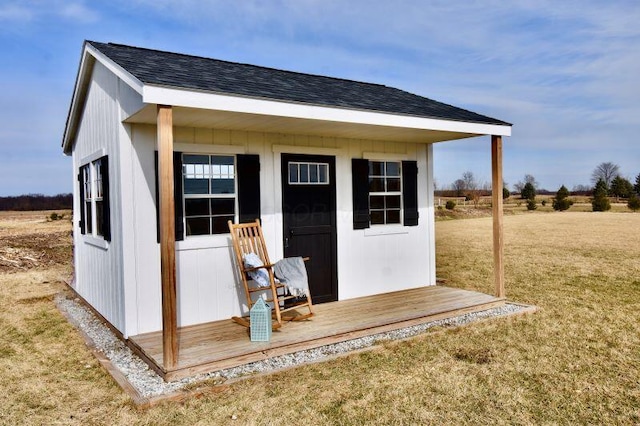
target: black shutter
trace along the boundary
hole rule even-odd
[[[100,162],[102,180],[103,202],[103,213],[102,232],[103,238],[107,241],[111,241],[110,211],[110,202],[109,167],[108,156],[103,156]]]
[[[261,211],[260,206],[260,166],[259,155],[248,154],[250,155],[237,155],[236,159],[237,165],[237,175],[239,222],[244,223],[253,221],[260,216]]]
[[[403,193],[404,226],[418,226],[418,202],[417,179],[418,170],[416,161],[402,161],[402,195]]]
[[[369,161],[365,159],[352,159],[352,187],[353,209],[353,229],[362,229],[369,228],[370,224],[369,209],[369,180],[368,176],[369,172]]]
[[[182,197],[183,197],[182,174],[182,152],[174,152],[174,186],[175,218],[175,240],[179,241],[184,239],[184,223],[183,219],[184,215]],[[155,189],[156,211],[156,224],[157,242],[160,243],[160,231],[159,196],[158,160],[158,153],[156,150],[154,154],[155,161],[155,165],[154,169],[155,173]]]
[[[174,191],[175,213],[175,240],[180,241],[184,239],[184,225],[183,194],[183,178],[182,152],[174,151],[174,156],[173,160],[174,168]]]
[[[78,176],[79,188],[79,196],[80,212],[80,216],[79,225],[81,234],[86,234],[85,211],[85,198],[84,189],[85,183],[84,178],[83,167],[80,167]]]
[[[154,168],[155,186],[155,190],[156,224],[157,243],[160,243],[160,227],[159,220],[160,222],[159,211],[159,188],[158,165],[158,151],[154,151]]]

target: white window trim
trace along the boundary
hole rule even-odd
[[[393,160],[389,159],[377,160],[369,158],[368,161],[371,162],[371,161],[387,163],[400,163],[400,190],[391,192],[387,191],[377,192],[369,192],[369,200],[371,200],[371,196],[393,196],[400,195],[399,223],[385,223],[377,224],[369,223],[370,227],[364,229],[369,229],[373,228],[382,227],[399,226],[404,227],[403,220],[404,213],[403,204],[402,181],[402,165],[400,160]],[[372,208],[369,205],[369,215],[371,215]],[[386,182],[386,171],[383,177]],[[387,209],[381,210],[386,213]],[[371,174],[367,176],[371,179]],[[373,210],[379,211],[379,209],[375,209]]]
[[[107,155],[104,148],[101,149],[80,159],[80,163],[79,170],[82,170],[85,166],[89,165],[90,190],[92,195],[91,200],[91,218],[92,228],[90,234],[88,231],[86,221],[85,224],[85,233],[81,235],[82,241],[86,244],[107,250],[111,242],[105,240],[103,235],[99,235],[97,230],[98,226],[97,222],[96,205],[97,192],[96,181],[96,169],[95,162],[103,157]],[[79,190],[84,191],[84,186]],[[102,194],[101,201],[104,197],[104,193]],[[85,205],[85,216],[86,214],[86,207]]]

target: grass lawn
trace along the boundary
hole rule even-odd
[[[0,213],[0,391],[0,424],[452,424],[586,424],[640,424],[640,214],[568,212],[559,213],[531,213],[505,216],[505,265],[507,294],[510,300],[536,305],[542,309],[533,315],[485,321],[456,329],[438,330],[407,341],[387,343],[376,350],[236,383],[223,391],[179,404],[164,404],[146,411],[137,411],[107,373],[103,371],[76,332],[56,310],[51,296],[63,288],[58,279],[70,271],[69,221],[46,222],[44,213],[14,217]],[[451,286],[492,293],[491,218],[440,221],[436,223],[438,277],[446,278]],[[33,261],[20,261],[16,250],[24,250]]]

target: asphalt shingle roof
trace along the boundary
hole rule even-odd
[[[330,77],[300,73],[188,55],[110,43],[87,41],[93,46],[143,83],[148,84],[276,100],[298,102],[308,104],[406,115],[486,124],[509,125],[509,123],[387,86]]]

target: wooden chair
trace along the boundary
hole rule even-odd
[[[276,329],[282,326],[284,321],[294,321],[307,319],[313,315],[311,298],[308,289],[305,297],[296,297],[286,294],[286,286],[282,283],[276,282],[273,269],[274,264],[270,262],[259,219],[253,222],[238,224],[228,221],[228,225],[231,235],[240,278],[244,286],[248,309],[250,310],[255,302],[253,296],[262,297],[266,293],[265,301],[271,305],[274,318],[273,328]],[[250,278],[248,273],[262,268],[268,272],[269,286],[261,287]],[[251,268],[245,267],[244,256],[254,252],[260,259],[263,265]],[[250,327],[249,314],[242,317],[232,317],[234,321],[246,327]],[[308,309],[308,314],[302,314],[296,310],[302,308]],[[282,315],[289,311],[291,315]]]

